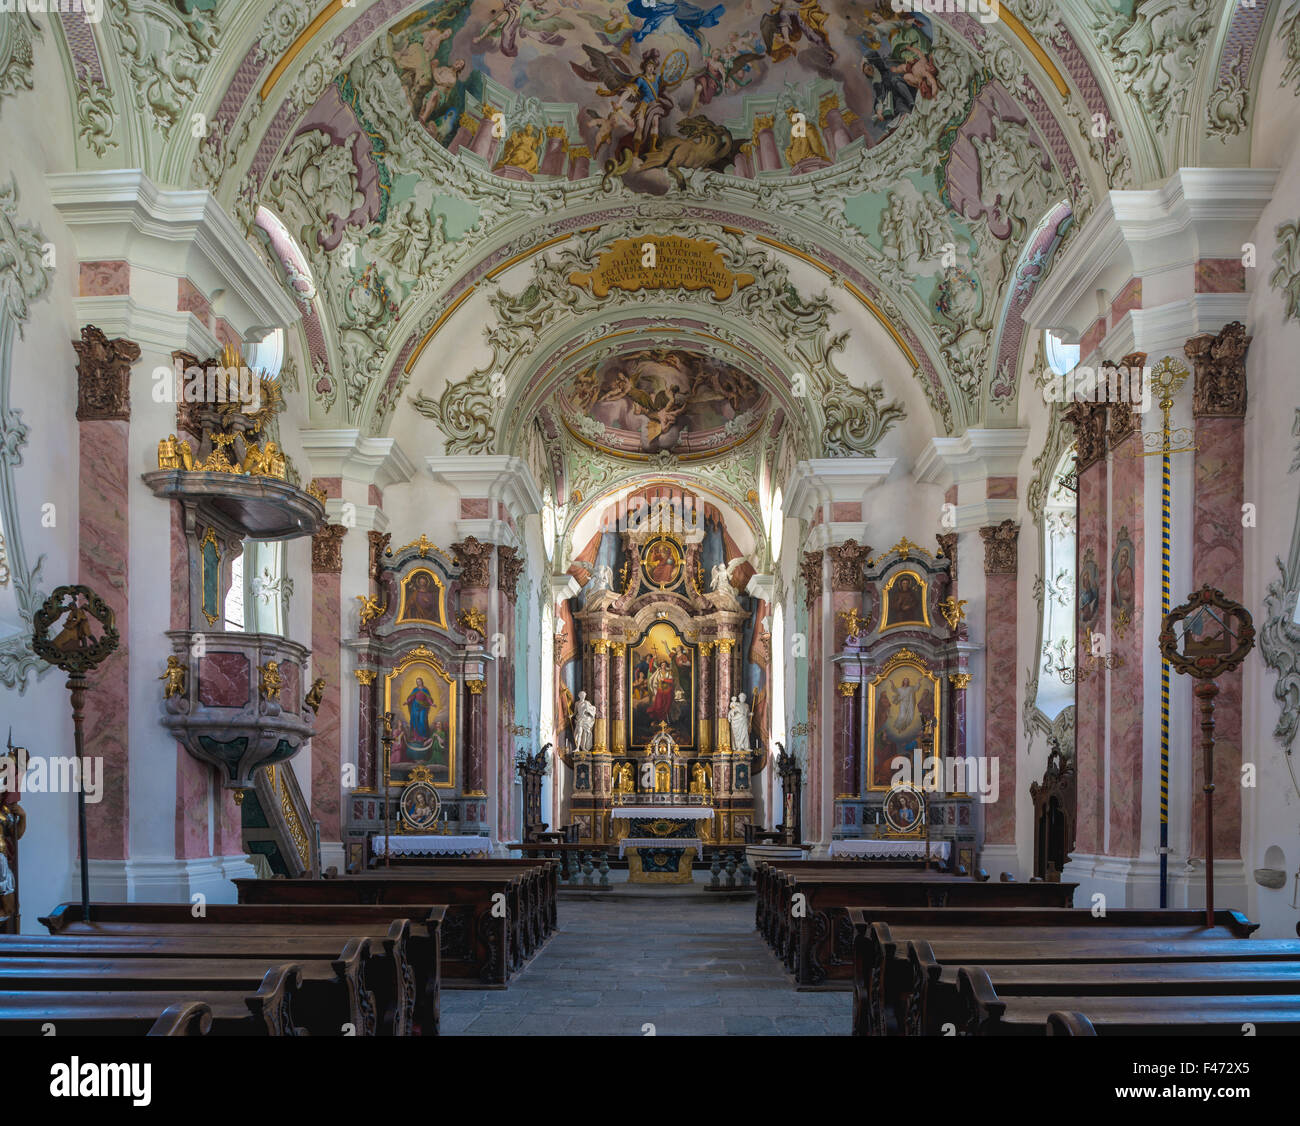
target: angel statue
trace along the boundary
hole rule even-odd
[[[573,707],[573,716],[575,747],[578,752],[586,753],[592,750],[593,732],[596,716],[596,707],[586,698],[585,690],[579,692]]]
[[[746,701],[745,693],[741,693],[732,698],[728,708],[728,718],[731,735],[732,751],[748,750],[750,746],[750,740],[749,733],[751,721],[750,705]]]
[[[181,659],[173,655],[168,657],[165,671],[158,679],[166,681],[164,692],[164,698],[170,698],[177,696],[184,696],[186,689],[187,666]]]
[[[614,578],[612,567],[606,563],[596,567],[589,593],[595,593],[613,590]]]
[[[720,600],[730,607],[739,609],[740,605],[735,588],[731,580],[735,572],[745,561],[744,557],[739,556],[728,563],[719,563],[712,568],[711,577],[711,592],[720,596]]]

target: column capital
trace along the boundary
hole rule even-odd
[[[345,481],[366,486],[374,485],[380,489],[410,480],[416,472],[416,467],[392,438],[365,437],[357,428],[338,429],[308,429],[299,433],[304,449],[311,460],[313,477],[338,477]]]
[[[985,575],[1005,574],[1016,575],[1018,560],[1018,536],[1020,525],[1008,519],[997,525],[980,528],[980,534],[984,542],[985,550]]]
[[[461,579],[463,588],[467,590],[486,590],[489,584],[490,572],[490,562],[494,544],[478,540],[475,536],[469,536],[464,541],[453,543],[451,547],[456,563],[461,569]]]
[[[1252,338],[1246,335],[1245,326],[1239,321],[1234,321],[1223,328],[1218,334],[1204,333],[1189,339],[1183,349],[1194,368],[1193,416],[1197,418],[1213,417],[1244,418],[1247,404],[1246,355]]]
[[[326,524],[312,539],[312,573],[340,573],[342,569],[342,540],[347,531],[346,527],[336,524]]]

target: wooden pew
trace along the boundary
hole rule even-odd
[[[122,992],[171,992],[193,996],[215,993],[256,992],[267,971],[266,957],[242,958],[197,957],[182,949],[175,949],[171,956],[137,957],[102,954],[44,959],[36,966],[38,955],[8,957],[0,943],[0,996],[36,991],[102,994]],[[301,974],[291,1000],[295,1026],[314,1036],[337,1036],[349,1027],[355,1036],[375,1035],[375,998],[364,988],[363,965],[369,951],[369,939],[352,939],[334,961],[304,961],[294,964]]]
[[[465,868],[437,866],[428,870],[397,869],[382,873],[377,871],[328,879],[235,879],[241,904],[382,904],[418,902],[446,904],[441,930],[443,979],[447,987],[477,984],[504,988],[513,970],[522,964],[520,922],[527,899],[521,875],[475,869],[470,862]],[[545,873],[536,877],[535,884],[544,887]],[[498,902],[506,904],[504,913],[497,908]]]
[[[241,925],[268,927],[286,935],[316,934],[336,930],[369,934],[375,947],[374,963],[368,972],[380,1013],[380,1035],[439,1035],[441,968],[441,929],[446,910],[445,905],[382,904],[207,905],[202,917],[196,918],[189,904],[92,904],[92,923],[83,923],[79,903],[62,904],[42,920],[52,934],[188,934],[205,925],[225,928]],[[404,938],[391,931],[394,920],[408,917],[413,923],[402,931]]]
[[[979,907],[984,910],[1001,907],[1067,907],[1072,903],[1075,883],[986,883],[949,873],[901,871],[828,871],[824,870],[783,872],[783,880],[778,883],[778,951],[803,987],[817,987],[830,984],[852,989],[854,936],[847,909],[859,906]],[[799,914],[795,910],[795,895],[802,895]]]
[[[1289,957],[1296,943],[1274,948],[1259,942],[1239,943],[1258,927],[1236,911],[1216,911],[1216,928],[1206,930],[1202,912],[1116,909],[1103,919],[1094,919],[1089,912],[1060,909],[1040,914],[1003,908],[972,913],[956,907],[935,911],[900,908],[854,908],[848,912],[854,931],[854,1035],[882,1035],[889,1008],[898,1010],[910,995],[917,994],[916,1004],[925,1004],[922,995],[935,971],[921,969],[908,959],[907,942],[928,936],[946,952],[942,961],[983,964],[985,957],[997,962],[1042,960],[1125,961],[1114,955],[1121,941],[1136,961],[1148,961],[1149,952],[1176,950],[1180,958],[1211,957],[1218,950],[1249,950],[1260,956]],[[1052,942],[1069,941],[1078,959],[1071,958]],[[1154,926],[1153,918],[1167,920],[1167,926]],[[967,923],[963,926],[944,926],[949,920]],[[1219,944],[1236,939],[1228,948]]]
[[[980,1036],[1045,1035],[1050,1027],[1053,1035],[1072,1034],[1185,1036],[1200,1035],[1241,1036],[1246,1025],[1253,1025],[1255,1035],[1294,1035],[1300,1032],[1300,994],[1254,993],[1159,995],[1076,995],[1063,990],[1055,995],[1000,996],[983,968],[961,967],[958,974],[959,997],[968,1014],[959,1027],[960,1033]]]
[[[287,963],[267,970],[257,991],[251,995],[237,991],[200,992],[165,990],[118,991],[78,993],[38,990],[0,994],[0,1036],[44,1035],[49,1024],[59,1036],[94,1035],[124,1036],[143,1035],[193,1035],[290,1036],[303,1034],[294,1022],[292,1000],[300,979],[299,966]]]

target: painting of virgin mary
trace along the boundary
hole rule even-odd
[[[421,764],[428,767],[434,786],[451,786],[454,780],[454,745],[456,688],[451,678],[432,655],[407,660],[385,678],[385,711],[394,714],[391,774],[394,784],[406,784],[412,765]]]

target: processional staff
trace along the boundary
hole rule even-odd
[[[1205,585],[1186,602],[1164,616],[1159,637],[1159,647],[1165,659],[1176,672],[1196,677],[1199,682],[1192,691],[1201,703],[1202,720],[1203,786],[1205,797],[1206,926],[1214,927],[1213,883],[1214,843],[1213,837],[1214,749],[1214,702],[1219,690],[1215,678],[1240,666],[1254,645],[1255,633],[1251,616],[1241,604],[1231,601],[1220,591]]]
[[[83,709],[89,685],[86,674],[101,663],[117,648],[119,641],[113,612],[93,590],[83,584],[57,587],[33,616],[33,650],[38,657],[68,673],[67,686],[70,690],[74,729],[74,746],[78,767],[77,786],[82,920],[90,921],[86,816],[84,780],[86,776],[83,741]],[[64,625],[51,637],[51,631],[61,619]],[[102,628],[97,637],[92,621]]]

